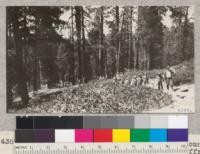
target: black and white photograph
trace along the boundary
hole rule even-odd
[[[146,113],[193,113],[195,110],[194,87],[194,21],[194,6],[98,6],[7,6],[6,11],[6,83],[7,105],[7,113],[24,113],[79,114],[123,114]]]

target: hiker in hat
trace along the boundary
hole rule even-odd
[[[170,88],[173,90],[173,77],[175,73],[175,70],[168,65],[166,70],[165,73],[165,77],[167,88],[168,91]]]

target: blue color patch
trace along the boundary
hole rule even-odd
[[[167,142],[167,129],[150,129],[150,142]]]

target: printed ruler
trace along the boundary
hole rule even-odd
[[[134,154],[132,153],[141,154],[188,154],[188,143],[183,143],[185,142],[179,143],[180,142],[176,143],[82,143],[84,144],[78,143],[52,143],[48,144],[44,143],[39,144],[35,143],[34,144],[30,143],[21,143],[15,144],[15,154]]]

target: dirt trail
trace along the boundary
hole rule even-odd
[[[167,90],[166,85],[166,83],[163,83],[164,92],[167,93],[172,96],[174,103],[170,105],[160,109],[152,111],[143,111],[146,112],[160,113],[164,112],[171,113],[173,112],[186,113],[194,112],[195,110],[194,90],[194,83],[187,84],[183,84],[178,86],[174,86],[174,90],[170,89],[171,90]],[[149,87],[151,87],[155,89],[158,89],[157,82],[157,80],[155,79],[151,79],[149,85]]]

